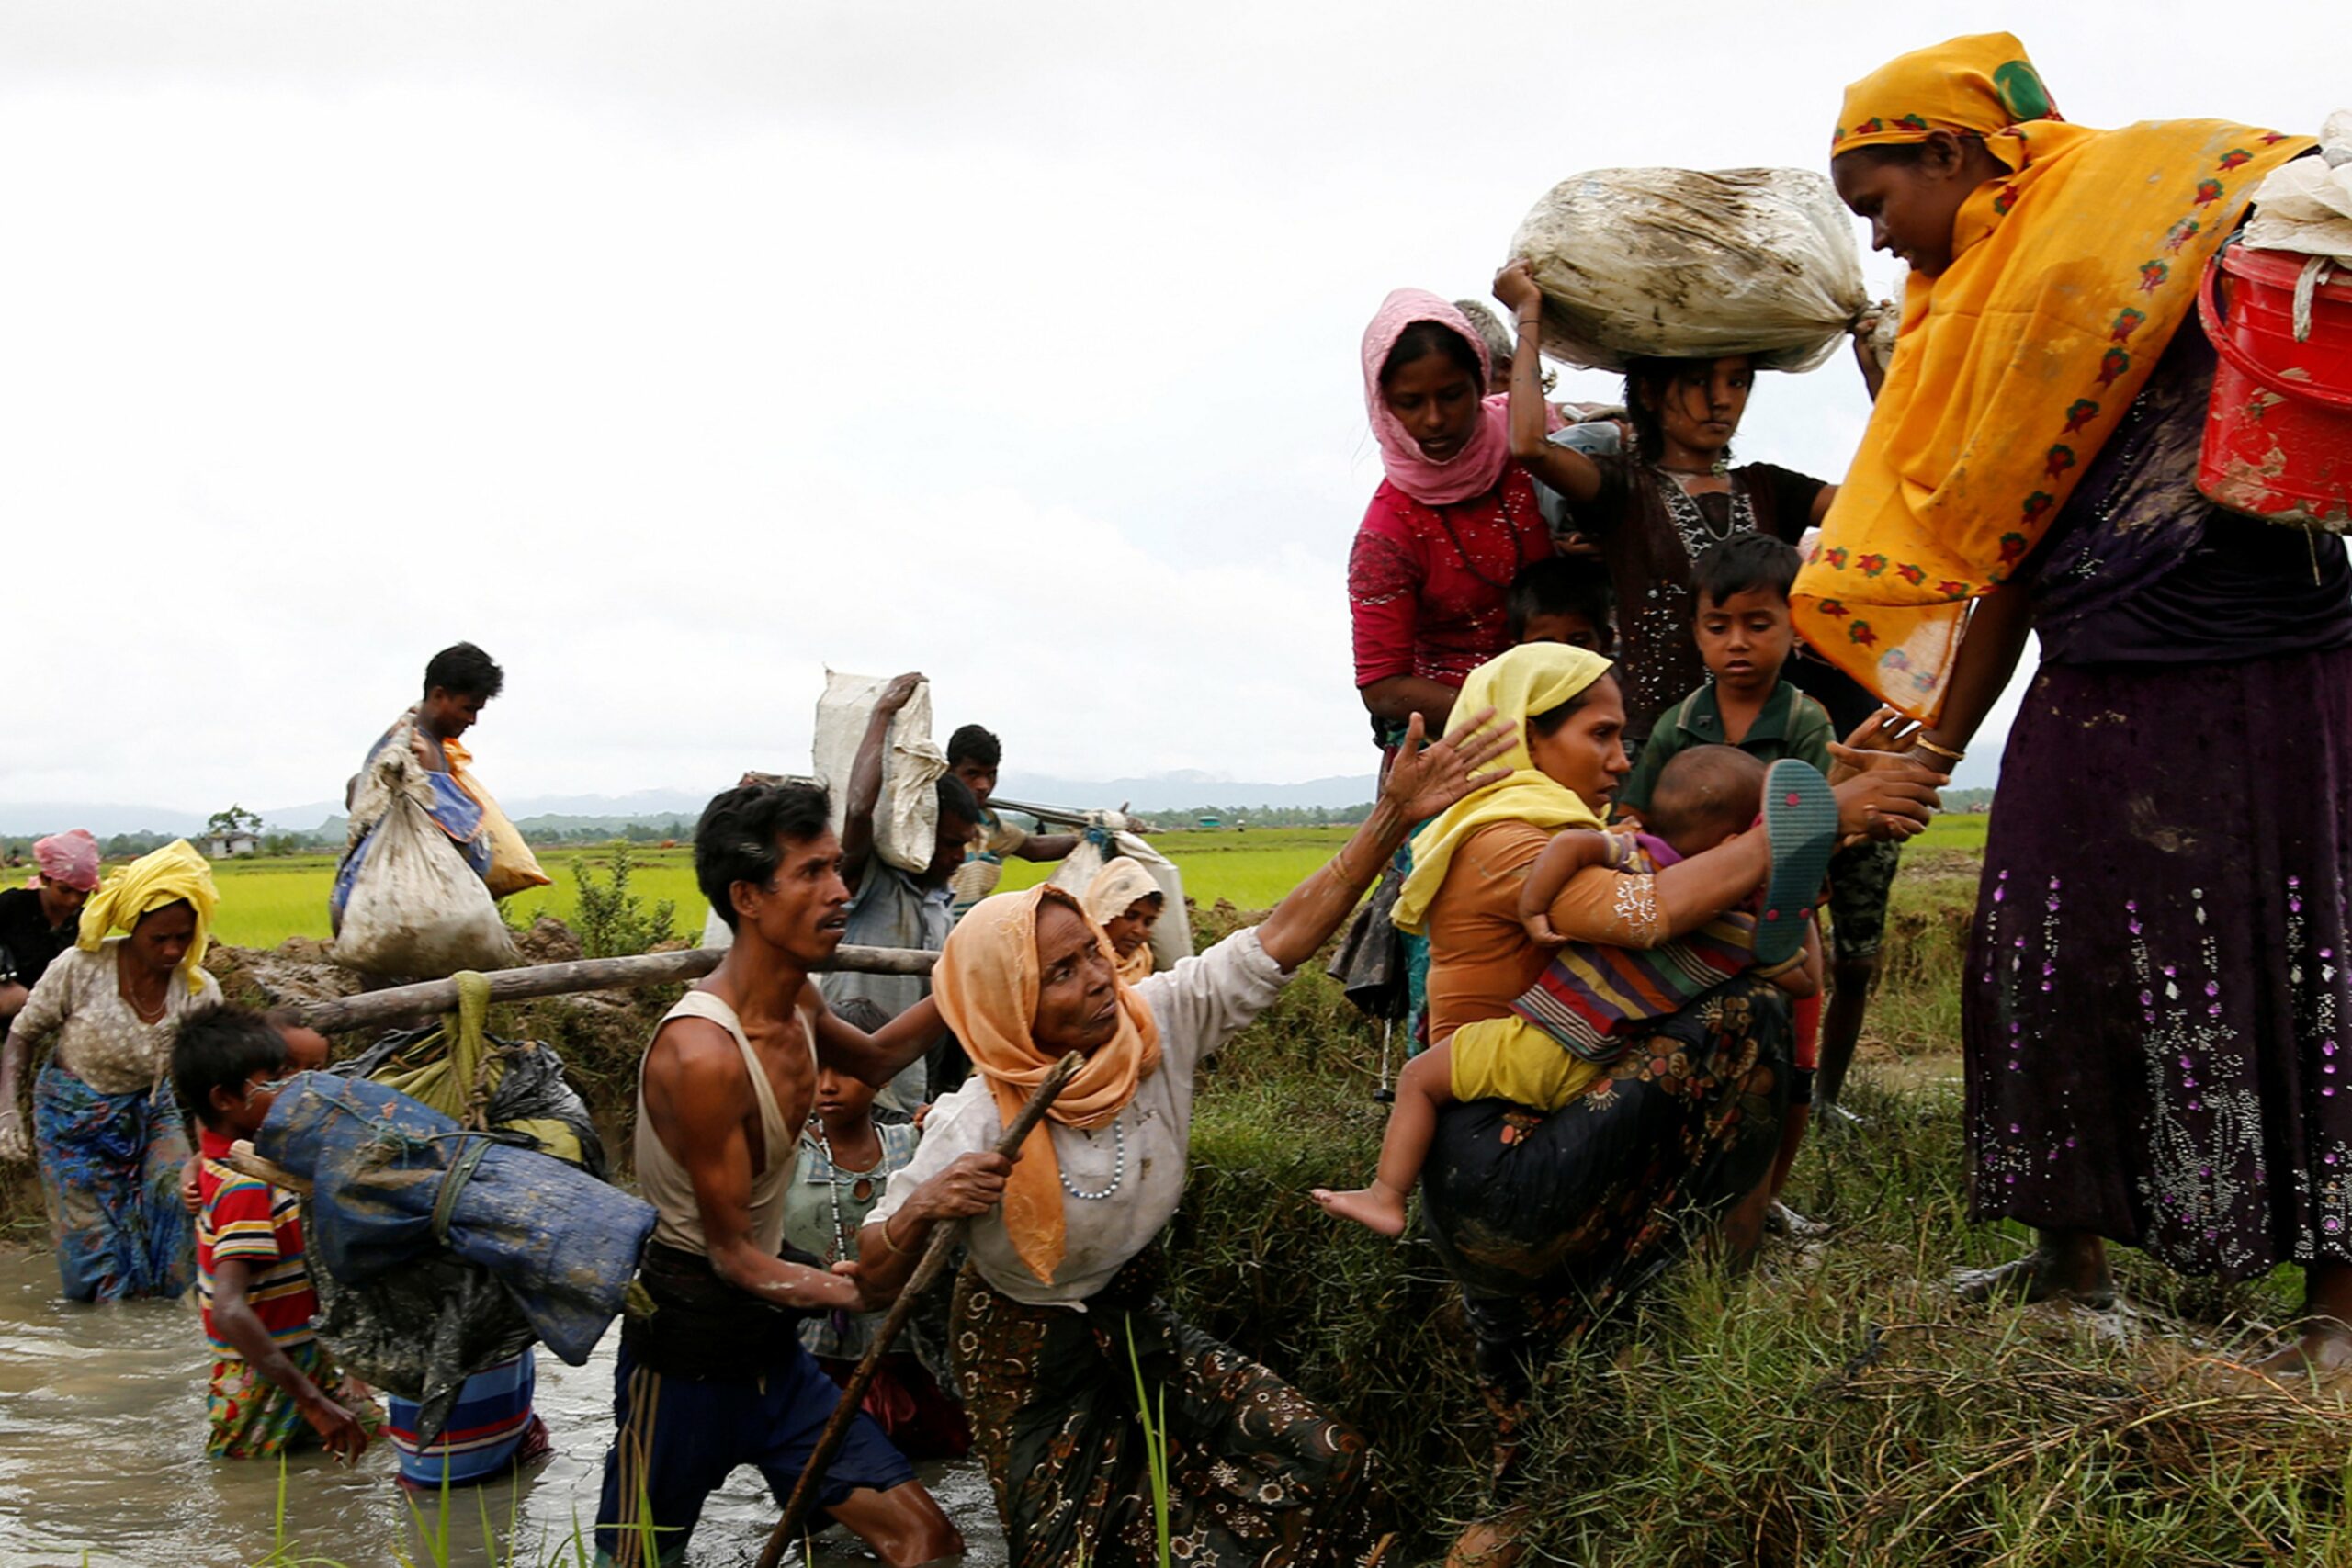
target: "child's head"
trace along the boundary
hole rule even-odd
[[[194,1113],[206,1127],[235,1138],[250,1137],[261,1124],[277,1095],[277,1080],[288,1075],[294,1057],[287,1032],[266,1014],[243,1008],[223,1007],[182,1022],[175,1034],[170,1061],[174,1083],[182,1109]],[[297,1031],[322,1045],[324,1041],[311,1031]]]
[[[1776,686],[1795,643],[1788,597],[1801,562],[1793,547],[1768,536],[1745,531],[1706,549],[1693,565],[1694,637],[1704,663],[1721,689],[1744,695],[1761,695]]]
[[[1513,646],[1540,642],[1563,643],[1607,655],[1613,651],[1612,592],[1606,566],[1597,559],[1555,556],[1528,564],[1514,576],[1506,596],[1507,631]]]
[[[1648,830],[1687,858],[1713,848],[1751,825],[1760,810],[1766,767],[1761,761],[1736,747],[1703,744],[1679,752],[1668,761],[1652,789],[1645,822]]]
[[[503,691],[503,669],[476,645],[464,641],[435,653],[425,669],[418,720],[441,739],[457,739],[479,718],[481,707]]]
[[[827,1128],[845,1128],[868,1119],[876,1090],[860,1078],[820,1064],[816,1077],[810,1113]],[[842,1021],[870,1035],[890,1021],[882,1008],[869,998],[858,997],[845,999],[833,1010]]]

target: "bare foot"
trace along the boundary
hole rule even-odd
[[[2117,1295],[2100,1239],[2087,1233],[2043,1232],[2034,1252],[2024,1258],[1992,1269],[1960,1270],[1951,1280],[1959,1299],[1969,1303],[2064,1301],[2098,1311],[2113,1306]]]
[[[1406,1204],[1404,1196],[1376,1182],[1366,1189],[1339,1191],[1324,1189],[1312,1190],[1311,1197],[1330,1214],[1360,1223],[1377,1233],[1392,1238],[1401,1236],[1406,1224]]]
[[[2253,1366],[2256,1372],[2272,1379],[2333,1378],[2352,1369],[2352,1326],[2332,1317],[2312,1317],[2305,1322],[2296,1340]]]

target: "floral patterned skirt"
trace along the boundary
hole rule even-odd
[[[209,1382],[208,1456],[232,1459],[268,1458],[319,1443],[290,1394],[269,1381],[243,1357],[227,1356],[215,1359]],[[351,1409],[371,1438],[381,1433],[384,1415],[372,1400],[352,1398],[342,1371],[314,1339],[287,1348],[287,1356],[324,1394]]]
[[[1492,1099],[1444,1109],[1422,1178],[1423,1214],[1432,1244],[1464,1289],[1482,1384],[1504,1430],[1496,1466],[1506,1468],[1532,1377],[1560,1343],[1583,1335],[1679,1258],[1690,1236],[1769,1175],[1791,1086],[1792,1034],[1786,997],[1766,982],[1747,976],[1707,993],[1634,1044],[1586,1094],[1550,1115]]]
[[[2045,664],[2030,687],[2003,758],[1962,998],[1973,1212],[1979,1216],[2096,1233],[2188,1271],[2245,1279],[2288,1260],[2352,1261],[2352,919],[2346,886],[2352,861],[2352,649],[2199,665]]]
[[[1373,1538],[1369,1457],[1355,1431],[1329,1417],[1268,1371],[1177,1319],[1154,1294],[1159,1260],[1155,1248],[1138,1257],[1081,1312],[1022,1304],[992,1289],[968,1266],[958,1280],[953,1311],[955,1359],[975,1436],[996,1496],[1013,1568],[1158,1562],[1146,1430],[1138,1416],[1137,1368],[1150,1398],[1152,1424],[1166,1434],[1171,1560],[1226,1568],[1270,1562],[1309,1568],[1362,1562]]]
[[[191,1283],[194,1267],[193,1226],[178,1193],[179,1173],[190,1152],[169,1080],[153,1090],[104,1095],[51,1060],[37,1076],[32,1101],[40,1173],[63,1293],[71,1300],[88,1302],[140,1297],[178,1297]]]

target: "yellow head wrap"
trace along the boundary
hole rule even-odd
[[[1937,130],[1987,137],[2022,122],[2063,119],[2019,39],[2007,32],[1962,37],[1902,56],[1848,87],[1833,140],[1832,157],[1861,146],[1917,143]]]
[[[1795,626],[1808,644],[1904,713],[1931,721],[1941,710],[1971,602],[2007,581],[2031,554],[2192,308],[2202,271],[2264,174],[2312,146],[2309,140],[2211,119],[2149,122],[2108,131],[2062,122],[2019,41],[2007,33],[1965,37],[1901,57],[1848,89],[1834,151],[1920,141],[1936,129],[1979,135],[2004,173],[1976,187],[1955,215],[1952,262],[1939,276],[1910,276],[1897,351],[1860,446],[1791,597]]]
[[[95,953],[112,931],[130,932],[142,916],[174,902],[186,901],[192,907],[196,920],[194,937],[177,969],[192,987],[208,949],[209,923],[219,897],[209,863],[183,839],[153,852],[111,873],[86,902],[80,917],[77,947]]]
[[[1413,865],[1394,908],[1393,923],[1408,933],[1423,931],[1430,905],[1459,847],[1478,830],[1502,821],[1524,821],[1545,829],[1602,827],[1602,818],[1579,796],[1536,769],[1527,746],[1527,721],[1572,699],[1610,671],[1611,661],[1595,653],[1563,644],[1539,643],[1519,646],[1475,669],[1463,685],[1448,721],[1451,729],[1488,706],[1513,733],[1513,747],[1487,766],[1510,769],[1507,777],[1467,796],[1428,823],[1412,840]]]

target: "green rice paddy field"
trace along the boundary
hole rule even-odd
[[[1188,896],[1204,908],[1222,899],[1243,910],[1266,909],[1337,851],[1351,829],[1327,829],[1189,831],[1162,835],[1154,841],[1182,870]],[[217,939],[234,945],[268,948],[292,936],[328,937],[327,898],[335,863],[332,855],[302,855],[240,860],[215,866],[222,897],[214,926]],[[663,898],[675,902],[679,930],[689,934],[699,931],[704,908],[694,881],[690,848],[629,847],[633,890],[648,908]],[[538,856],[555,885],[508,899],[509,919],[525,926],[543,911],[571,921],[580,866],[584,864],[601,879],[609,870],[614,850],[606,846],[542,850]],[[1923,849],[1982,851],[1987,817],[1970,815],[1940,818],[1917,843]],[[1008,865],[1002,887],[1015,889],[1044,880],[1053,868],[1014,861]]]

